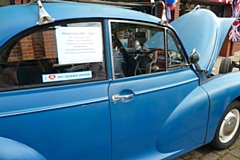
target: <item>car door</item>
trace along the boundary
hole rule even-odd
[[[110,128],[110,120],[108,94],[108,87],[110,82],[107,77],[106,62],[106,58],[103,40],[103,26],[101,21],[96,20],[86,21],[82,22],[63,22],[33,29],[26,31],[15,37],[13,43],[9,43],[6,47],[0,54],[1,63],[0,84],[0,136],[11,140],[13,145],[7,150],[6,148],[4,155],[13,155],[13,153],[24,154],[16,151],[14,144],[24,143],[24,146],[28,146],[39,153],[47,159],[111,159]],[[29,155],[24,155],[27,159]]]
[[[115,80],[110,85],[109,90],[111,114],[112,134],[112,159],[162,159],[181,152],[188,148],[196,146],[203,143],[205,137],[208,114],[208,98],[205,92],[199,87],[198,78],[192,68],[188,66],[183,54],[173,33],[164,29],[148,24],[144,24],[133,22],[110,21],[112,35],[118,35],[112,37],[112,41],[121,42],[125,46],[125,50],[120,49],[117,51],[115,50],[122,47],[114,46],[115,51],[112,51]],[[127,48],[129,41],[127,41],[129,34],[135,35],[135,44],[140,44],[141,52],[137,49],[139,45],[134,49]],[[119,66],[118,59],[121,54],[124,77],[118,77]],[[148,72],[148,67],[151,62],[151,68]],[[129,70],[134,70],[134,73],[128,73]],[[141,63],[147,61],[145,66]],[[146,52],[148,52],[148,58],[146,58]],[[128,35],[126,30],[131,31]],[[133,64],[136,68],[132,69]],[[118,52],[118,57],[115,52]]]

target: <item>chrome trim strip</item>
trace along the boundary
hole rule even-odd
[[[167,28],[158,24],[153,24],[145,22],[141,22],[126,20],[120,20],[110,19],[108,20],[109,30],[109,36],[111,36],[111,23],[126,23],[133,24],[142,25],[159,28],[164,30]],[[117,79],[115,77],[114,68],[113,53],[112,48],[111,50],[111,60],[112,70],[113,80]],[[112,46],[112,37],[109,37],[110,41],[110,45]]]
[[[0,114],[0,118],[5,117],[21,115],[26,114],[34,113],[38,112],[49,111],[58,109],[62,109],[72,107],[81,106],[79,107],[84,107],[88,105],[88,104],[95,103],[103,101],[108,101],[109,98],[107,97],[101,97],[103,98],[88,99],[90,100],[76,102],[72,103],[61,104],[57,105],[49,106],[40,107],[29,109],[23,110],[25,109],[21,110],[18,110],[6,112],[1,112]]]
[[[134,92],[135,95],[139,95],[149,93],[150,92],[154,92],[159,90],[163,90],[164,89],[173,87],[181,85],[192,82],[197,81],[198,81],[198,78],[192,78],[192,79],[178,83],[176,83],[169,85],[165,85],[162,87],[158,87],[157,89],[157,87],[147,90],[143,90],[138,92]]]

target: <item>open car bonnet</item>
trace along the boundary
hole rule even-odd
[[[214,13],[208,10],[204,9],[197,9],[180,17],[171,23],[171,24],[177,33],[179,37],[188,56],[190,55],[194,48],[199,52],[200,56],[199,65],[202,70],[208,71],[208,73],[211,73],[215,62],[218,56],[222,46],[224,40],[231,26],[235,19],[233,18],[221,18],[217,17]]]

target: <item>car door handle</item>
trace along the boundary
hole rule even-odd
[[[134,97],[134,94],[124,95],[116,94],[118,95],[114,95],[113,94],[112,99],[114,103],[115,105],[116,103],[116,101],[121,100],[132,98]]]

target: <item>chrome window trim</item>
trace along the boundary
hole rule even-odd
[[[167,70],[173,70],[182,68],[188,66],[188,62],[186,57],[183,51],[178,39],[173,31],[169,29],[166,29],[166,38],[168,37],[167,34],[171,34],[170,35],[174,41],[178,50],[180,51],[178,52],[182,55],[184,63],[183,61],[183,63],[179,65],[169,66],[168,65]],[[168,51],[168,44],[166,46]]]
[[[25,37],[32,34],[39,32],[42,32],[46,30],[49,30],[49,28],[53,28],[59,25],[64,25],[68,24],[79,23],[96,22],[101,24],[101,28],[103,51],[104,56],[103,61],[105,66],[104,66],[106,74],[106,77],[102,78],[88,79],[79,79],[75,80],[59,81],[48,83],[35,84],[29,85],[25,85],[21,86],[4,88],[0,87],[0,93],[3,92],[15,91],[22,90],[26,90],[38,88],[45,88],[59,86],[75,85],[79,84],[88,83],[92,83],[102,81],[106,81],[109,79],[107,63],[107,53],[105,45],[106,41],[105,37],[106,33],[104,29],[105,25],[103,19],[97,18],[99,19],[81,19],[67,20],[56,22],[49,24],[41,26],[37,26],[33,28],[30,28],[12,37],[4,46],[4,48],[1,48],[0,55],[6,50],[14,44],[15,45],[17,41],[19,41]]]
[[[139,22],[132,20],[125,20],[109,19],[108,21],[109,29],[109,33],[110,47],[112,46],[111,28],[111,23],[125,23],[141,25],[145,25],[149,27],[153,27],[161,29],[164,31],[164,37],[166,41],[164,41],[165,53],[165,57],[167,57],[167,56],[168,48],[167,39],[169,33],[170,35],[174,41],[178,50],[180,51],[178,52],[182,55],[183,59],[184,62],[179,65],[174,65],[170,67],[168,63],[167,62],[167,58],[166,59],[166,70],[165,72],[174,70],[184,68],[188,66],[188,61],[186,56],[183,51],[180,43],[179,40],[175,34],[169,27],[160,25],[161,24],[153,24],[146,22]],[[115,79],[114,65],[113,56],[113,52],[111,48],[110,49],[111,57],[112,77],[114,81]],[[150,73],[153,74],[157,74],[155,73]],[[126,78],[128,77],[124,77],[122,78]],[[160,71],[159,73],[161,73]]]
[[[110,38],[109,36],[110,43],[109,41],[110,45],[110,50],[111,56],[110,54],[111,58],[112,76],[113,80],[117,79],[115,78],[114,65],[113,56],[113,52],[111,48],[112,44],[111,29],[111,23],[127,23],[131,24],[144,25],[149,27],[153,27],[158,28],[163,30],[164,32],[167,32],[165,31],[164,30],[168,29],[166,28],[168,27],[162,26],[159,24],[154,24],[147,22],[139,22],[132,20],[120,20],[114,19],[110,19],[108,20],[109,30],[109,34]],[[125,78],[129,78],[127,77],[122,77]],[[166,44],[167,43],[163,44],[166,45]],[[165,34],[166,36],[166,33],[164,33]],[[166,70],[167,72],[167,67]]]

